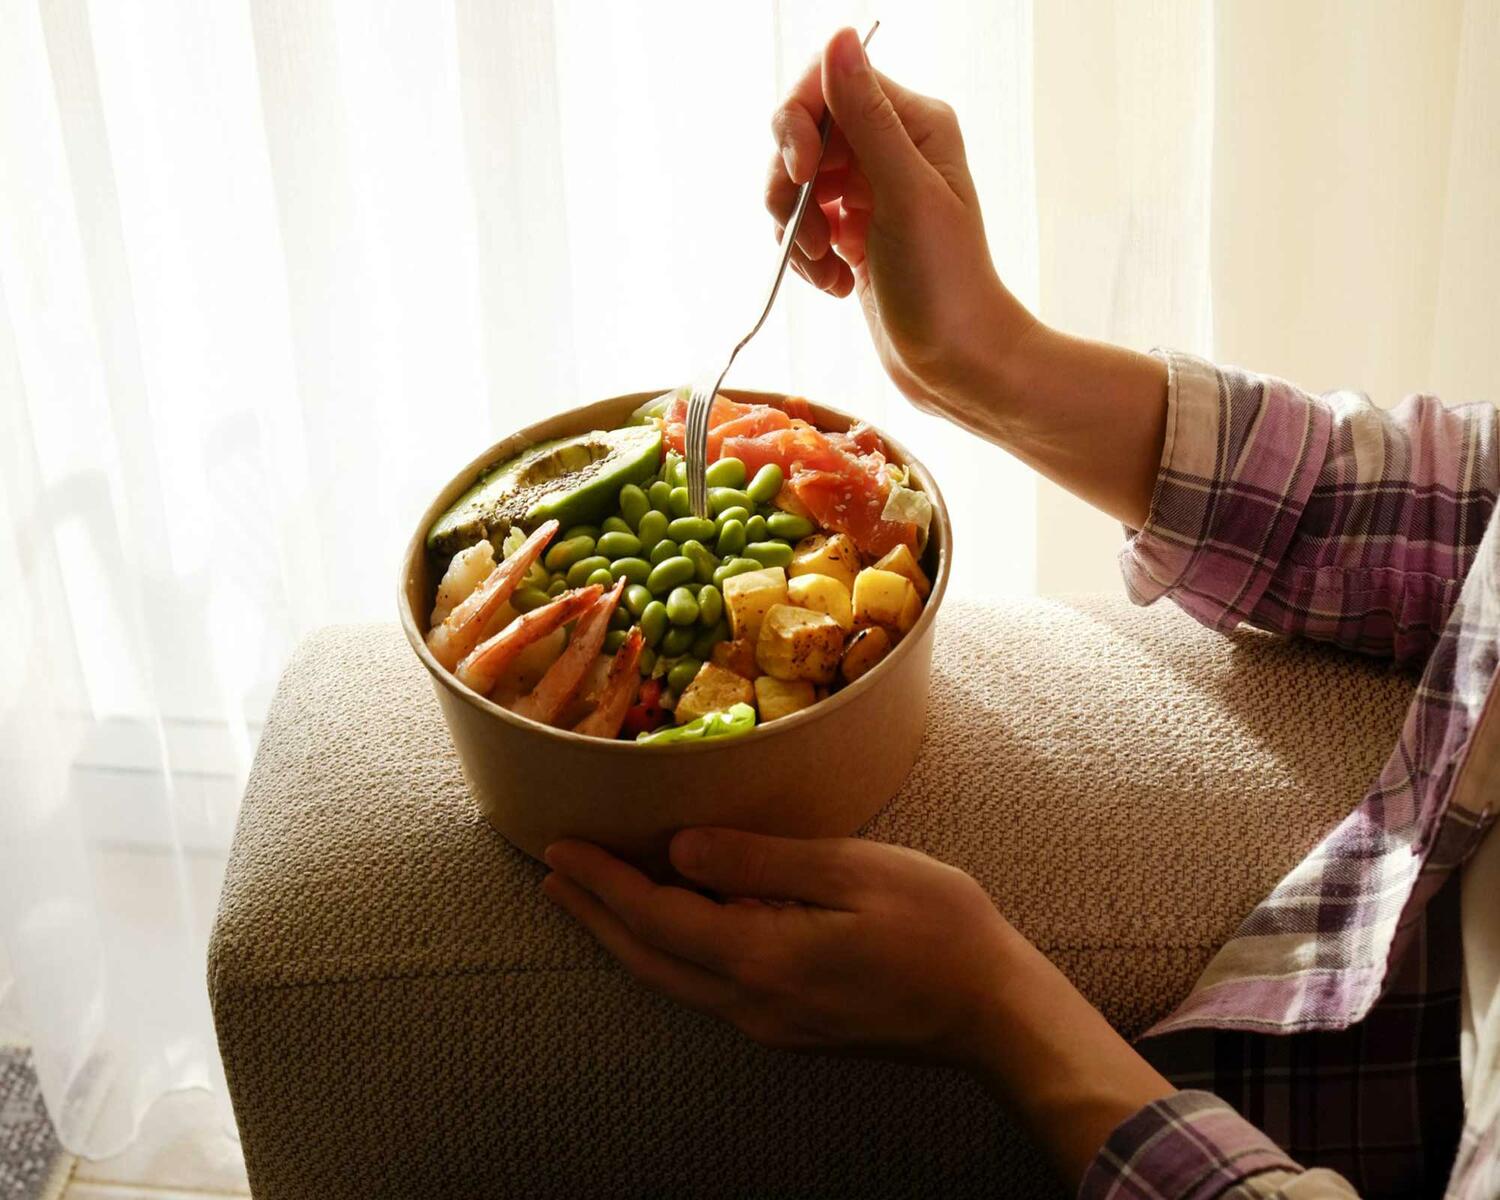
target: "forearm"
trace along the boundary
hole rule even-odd
[[[1012,929],[1012,944],[998,963],[989,1008],[978,1018],[970,1069],[1049,1156],[1069,1185],[1075,1187],[1112,1131],[1147,1104],[1173,1094],[1176,1089],[1131,1047],[1043,954]]]
[[[973,348],[959,382],[941,398],[947,415],[967,429],[1002,446],[1030,466],[1104,512],[1137,529],[1145,523],[1161,459],[1167,414],[1167,366],[1154,356],[1062,333],[1030,320],[1019,335]],[[1016,322],[1014,308],[997,319],[997,324]],[[1015,305],[1007,294],[1002,303]]]

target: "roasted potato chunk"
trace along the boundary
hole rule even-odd
[[[725,580],[722,589],[724,604],[729,616],[732,636],[736,639],[746,638],[755,643],[766,614],[773,605],[786,603],[787,596],[787,579],[785,571],[778,566],[732,576]]]
[[[852,589],[862,561],[852,540],[845,534],[815,534],[798,541],[788,573],[790,577],[814,574],[829,576],[840,581],[846,589]]]
[[[756,659],[763,673],[785,680],[801,679],[826,684],[833,680],[842,653],[844,634],[837,622],[825,614],[785,604],[777,604],[766,614],[757,642]]]
[[[720,642],[714,646],[711,656],[712,663],[752,681],[761,674],[755,659],[755,643],[747,637]]]
[[[873,565],[875,569],[885,570],[904,576],[912,582],[920,598],[925,602],[931,591],[931,583],[907,545],[903,544],[894,548]]]
[[[886,629],[880,626],[871,626],[860,631],[850,640],[843,654],[840,671],[846,681],[851,683],[864,675],[881,661],[893,646],[892,640]]]
[[[724,711],[736,703],[754,703],[755,690],[750,681],[732,672],[708,662],[698,672],[693,681],[680,695],[675,708],[675,722],[680,725],[712,712]]]
[[[805,680],[781,680],[769,675],[761,675],[755,681],[754,686],[759,718],[762,723],[786,716],[816,703],[817,698],[813,683]]]
[[[885,626],[903,635],[912,628],[921,612],[922,602],[913,583],[903,575],[875,568],[866,568],[856,578],[852,596],[855,626],[861,628],[873,625]]]
[[[853,629],[854,623],[851,596],[848,588],[836,578],[820,574],[807,574],[794,577],[788,581],[787,600],[790,604],[828,615],[834,619],[846,633]]]

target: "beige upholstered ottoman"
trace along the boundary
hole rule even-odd
[[[303,644],[280,685],[247,791],[210,951],[209,990],[253,1192],[264,1200],[286,1197],[1052,1195],[1045,1169],[976,1086],[949,1071],[774,1053],[641,990],[538,893],[541,870],[483,824],[470,806],[427,678],[394,626],[330,628]],[[1377,663],[1251,633],[1216,637],[1166,604],[1140,611],[1117,599],[948,605],[938,631],[929,731],[921,759],[902,793],[872,822],[867,836],[911,845],[973,872],[1009,916],[1125,1031],[1136,1031],[1171,1007],[1243,914],[1353,803],[1392,743],[1414,681]]]

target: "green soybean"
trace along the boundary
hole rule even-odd
[[[687,656],[679,660],[666,675],[668,687],[676,694],[680,694],[691,684],[703,665],[701,661],[695,657]]]
[[[639,622],[646,644],[652,648],[660,643],[669,623],[666,607],[660,600],[653,600],[642,611]]]
[[[611,615],[609,623],[610,628],[616,630],[624,630],[629,628],[633,622],[631,614],[625,606],[617,605]]]
[[[714,522],[707,518],[701,518],[689,515],[677,518],[670,523],[667,535],[681,544],[689,539],[695,539],[701,542],[713,539],[716,529]]]
[[[718,488],[744,488],[747,476],[746,467],[742,460],[732,457],[723,457],[706,468],[706,482],[709,487]]]
[[[665,476],[674,488],[685,486],[687,481],[687,467],[684,459],[678,458],[671,466],[669,473]]]
[[[593,554],[595,547],[595,539],[584,534],[576,537],[560,541],[549,549],[543,561],[546,567],[552,571],[566,571],[572,564]]]
[[[642,517],[636,534],[647,552],[664,538],[671,518],[664,512],[651,509]]]
[[[722,532],[725,524],[731,520],[738,520],[743,522],[749,519],[750,513],[747,508],[740,506],[734,506],[723,510],[716,514],[714,519],[717,527]]]
[[[664,457],[658,477],[672,485],[672,477],[679,465],[684,463],[683,457],[675,451],[668,451]]]
[[[709,628],[704,630],[697,635],[691,648],[693,656],[705,660],[711,657],[715,645],[729,638],[729,630],[727,625],[722,619]]]
[[[646,559],[635,556],[630,556],[617,559],[611,564],[610,570],[615,579],[625,578],[632,584],[644,584],[649,576],[651,565]]]
[[[667,657],[675,657],[686,653],[691,647],[695,638],[696,630],[691,626],[673,626],[667,630],[662,640],[660,650],[661,654]]]
[[[601,531],[599,527],[587,524],[579,524],[564,530],[560,540],[565,541],[581,537],[598,538]]]
[[[744,489],[749,498],[756,503],[768,503],[779,491],[783,482],[783,474],[780,466],[774,463],[768,463],[762,467]]]
[[[567,585],[565,577],[561,576],[555,576],[550,582],[545,592],[549,598],[554,598],[567,589]]]
[[[790,564],[793,554],[792,547],[783,541],[762,541],[747,544],[744,552],[745,556],[756,561],[765,567],[784,567]]]
[[[607,589],[613,585],[615,579],[610,570],[607,566],[596,569],[589,574],[585,580],[585,586],[598,585]]]
[[[512,596],[510,602],[513,608],[519,613],[525,613],[545,605],[550,598],[546,591],[533,587],[521,587]]]
[[[712,573],[719,564],[719,560],[697,539],[690,539],[682,543],[682,555],[693,560],[695,567],[695,575],[699,583],[706,583],[711,579]]]
[[[633,527],[629,526],[619,515],[612,515],[604,519],[601,526],[601,537],[612,532],[617,532],[632,536],[634,532]]]
[[[640,539],[632,532],[611,531],[601,535],[596,544],[596,552],[612,560],[635,556],[640,553],[642,546]]]
[[[691,559],[678,555],[663,560],[653,567],[646,585],[654,595],[659,595],[687,582],[694,577],[695,567]]]
[[[656,652],[648,646],[642,648],[638,662],[638,669],[641,676],[648,679],[654,670],[657,659]]]
[[[589,576],[594,572],[601,569],[608,571],[609,563],[608,559],[598,555],[593,555],[576,561],[568,567],[566,577],[569,586],[575,588],[584,586]]]
[[[671,590],[665,602],[669,619],[675,625],[688,625],[696,623],[699,613],[699,604],[694,594],[687,586],[677,586]]]
[[[655,545],[649,555],[649,562],[654,566],[669,558],[676,557],[680,554],[679,548],[674,541],[664,538]]]
[[[649,499],[645,491],[635,484],[627,484],[621,490],[619,497],[619,505],[623,519],[632,530],[638,528],[642,520],[651,507]]]
[[[633,616],[639,618],[647,605],[652,602],[652,596],[649,590],[641,583],[633,583],[625,589],[623,598],[625,606]]]
[[[793,542],[810,535],[815,529],[814,523],[798,514],[782,511],[773,514],[766,519],[767,529],[774,537]]]
[[[614,654],[623,643],[628,635],[626,630],[615,628],[606,633],[603,644],[604,652]]]
[[[665,481],[657,480],[650,485],[648,492],[649,501],[652,509],[665,514],[669,512],[669,498],[671,490],[671,485]]]
[[[757,514],[750,517],[745,523],[747,542],[755,542],[765,540],[768,535],[768,528],[764,516]]]
[[[747,544],[746,527],[743,521],[735,518],[721,525],[715,548],[721,557],[739,555]]]
[[[727,560],[713,573],[712,584],[722,589],[725,580],[737,575],[752,571],[761,569],[763,564],[754,559],[743,557],[735,557]]]
[[[692,513],[688,490],[684,485],[677,485],[672,488],[669,496],[668,509],[671,515],[676,518],[690,517]]]
[[[729,488],[711,488],[707,495],[710,512],[715,515],[730,508],[747,508],[750,502],[746,493],[740,490]]]
[[[715,585],[709,583],[700,588],[697,598],[699,622],[705,626],[712,627],[719,622],[723,614],[723,603],[721,593]]]

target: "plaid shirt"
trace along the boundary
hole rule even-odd
[[[1142,1049],[1178,1086],[1198,1086],[1146,1107],[1115,1130],[1083,1180],[1081,1196],[1119,1198],[1401,1195],[1500,1196],[1500,1153],[1494,1129],[1464,1128],[1459,1074],[1460,952],[1458,868],[1485,837],[1498,791],[1493,755],[1467,754],[1475,735],[1494,736],[1500,712],[1486,713],[1500,654],[1500,517],[1491,523],[1500,477],[1496,411],[1485,404],[1453,409],[1418,395],[1388,413],[1349,393],[1312,397],[1282,382],[1169,354],[1169,413],[1165,448],[1147,526],[1131,537],[1121,556],[1127,590],[1138,604],[1167,595],[1203,623],[1226,632],[1242,622],[1386,657],[1424,668],[1397,747],[1358,807],[1250,914],[1177,1010],[1147,1033]]]

